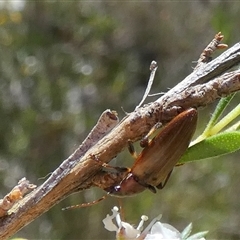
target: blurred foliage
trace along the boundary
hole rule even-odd
[[[121,118],[124,114],[120,107],[130,113],[139,102],[144,92],[149,74],[149,65],[152,60],[156,60],[159,66],[152,92],[166,91],[190,73],[200,53],[218,31],[222,31],[229,46],[240,40],[238,30],[240,18],[238,2],[214,1],[203,0],[186,2],[158,1],[140,2],[128,1],[15,1],[6,0],[0,2],[0,135],[0,183],[2,196],[18,182],[24,175],[32,182],[39,185],[44,181],[43,177],[53,171],[81,142],[94,125],[101,113],[108,108],[117,110]],[[188,222],[193,222],[198,231],[209,230],[208,238],[225,239],[240,239],[239,224],[240,220],[239,205],[239,178],[240,165],[238,152],[230,156],[186,165],[175,170],[166,188],[155,195],[147,191],[138,196],[123,200],[125,216],[128,222],[136,222],[143,213],[152,218],[162,212],[163,220],[173,225],[181,231]],[[94,189],[71,196],[19,232],[15,236],[30,239],[109,239],[114,236],[103,228],[102,220],[114,205],[118,204],[116,199],[110,198],[98,205],[73,211],[61,211],[62,207],[77,203],[90,201],[102,196],[102,190]],[[208,120],[203,117],[210,116],[215,106],[210,106],[200,111],[199,129],[203,128]],[[125,151],[117,157],[117,165],[131,165],[132,161],[129,153]]]

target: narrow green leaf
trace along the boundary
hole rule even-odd
[[[191,143],[194,145],[213,135],[218,133],[222,128],[226,126],[229,122],[223,122],[226,120],[221,121],[221,124],[216,127],[213,131],[211,130],[215,127],[214,126],[224,111],[235,95],[237,93],[234,93],[224,98],[221,98],[221,99],[216,107],[214,112],[205,129],[201,135]],[[231,118],[232,120],[232,117]]]
[[[180,160],[179,163],[183,163],[210,158],[219,156],[231,153],[236,151],[240,149],[240,131],[230,131],[228,132],[223,132],[216,135],[210,137],[190,147],[185,153]]]
[[[192,223],[191,223],[182,231],[181,235],[181,239],[186,239],[190,236],[192,229]]]
[[[228,131],[237,131],[238,130],[239,132],[240,128],[240,121],[237,122],[233,125],[227,129],[225,130]]]
[[[236,107],[223,118],[214,126],[210,129],[209,136],[212,135],[214,135],[221,131],[222,129],[236,118],[240,115],[240,105],[239,103]]]
[[[232,94],[224,98],[221,98],[213,114],[212,115],[212,116],[205,130],[203,131],[206,132],[210,130],[208,129],[211,129],[215,124],[218,120],[225,109],[231,101],[235,95],[235,94],[236,93]]]
[[[186,239],[189,240],[194,240],[201,239],[207,235],[208,231],[202,231],[204,232],[200,232],[193,235]]]

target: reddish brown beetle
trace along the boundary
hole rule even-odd
[[[188,146],[195,131],[197,122],[197,109],[190,108],[177,116],[171,121],[151,140],[147,142],[147,145],[137,157],[134,151],[130,146],[130,152],[134,155],[136,159],[132,168],[109,167],[113,168],[116,172],[107,172],[103,171],[93,180],[93,184],[105,190],[110,195],[117,197],[124,197],[136,194],[148,189],[155,193],[156,193],[156,188],[161,189],[164,187],[174,167],[177,163],[188,147]],[[66,209],[78,207],[90,206],[106,198],[106,195],[100,199],[91,203],[83,204],[69,207]]]
[[[197,111],[192,108],[183,112],[173,119],[170,123],[166,125],[160,133],[154,137],[137,157],[132,169],[128,169],[128,174],[117,186],[113,186],[105,189],[110,195],[121,197],[132,195],[143,191],[147,188],[155,193],[157,188],[159,189],[163,188],[174,167],[177,163],[188,147],[188,146],[195,131],[197,122]]]

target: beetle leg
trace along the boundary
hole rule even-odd
[[[156,188],[150,185],[147,185],[146,188],[148,189],[153,193],[157,193]]]
[[[159,122],[157,122],[150,130],[147,134],[148,135],[144,136],[140,142],[140,146],[143,148],[149,146],[149,143],[152,141],[150,140],[149,139],[150,135],[151,135],[158,129],[163,125]]]
[[[174,166],[177,167],[184,165],[184,163],[178,163]]]
[[[91,158],[103,167],[103,170],[109,171],[107,170],[113,170],[117,172],[117,173],[126,172],[126,171],[130,172],[129,168],[124,167],[120,167],[112,166],[106,163],[101,162],[99,158],[95,155],[92,155],[91,153]]]
[[[138,156],[136,151],[135,150],[133,145],[131,141],[129,139],[128,141],[128,149],[131,155],[132,155],[135,160],[136,160]]]
[[[157,193],[156,188],[153,186],[140,181],[139,180],[136,176],[134,176],[134,180],[139,184],[148,189],[153,193]]]
[[[118,173],[124,172],[122,173],[126,172],[130,172],[131,171],[130,168],[124,167],[119,167],[113,166],[106,164],[103,165],[104,170],[113,170]]]
[[[158,186],[155,186],[159,189],[163,189],[167,183],[170,177],[173,170],[171,170],[168,174],[165,180],[163,181],[165,182],[161,182]]]
[[[63,210],[67,210],[74,209],[78,208],[87,207],[97,204],[103,200],[104,200],[106,199],[108,195],[104,195],[104,196],[98,199],[91,202],[81,204],[73,205],[63,208],[61,209]]]

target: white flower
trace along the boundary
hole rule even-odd
[[[111,216],[109,215],[104,219],[103,220],[104,226],[107,230],[116,232],[117,240],[118,238],[123,239],[136,239],[137,236],[140,235],[142,229],[143,223],[143,222],[148,220],[147,216],[142,216],[142,219],[139,224],[137,228],[135,228],[127,222],[121,221],[120,215],[117,207],[114,207],[112,210],[113,214]],[[113,223],[113,219],[116,218],[116,222],[118,226],[117,226]]]
[[[147,240],[163,239],[167,239],[180,240],[181,238],[181,233],[176,229],[170,225],[168,224],[162,223],[159,221],[152,226],[150,233],[148,233],[144,239]]]
[[[123,240],[134,240],[132,239],[141,240],[159,240],[163,239],[168,240],[205,240],[204,236],[208,233],[206,232],[200,232],[191,236],[190,235],[192,228],[192,224],[190,224],[184,229],[181,234],[177,229],[170,225],[165,223],[161,223],[159,220],[161,219],[161,215],[153,219],[147,227],[142,232],[144,221],[148,221],[148,217],[144,215],[141,218],[141,220],[137,228],[135,228],[127,222],[121,221],[120,214],[117,207],[114,207],[112,210],[113,214],[106,217],[103,221],[104,225],[107,230],[116,232],[116,239]],[[115,217],[117,225],[112,222]]]

